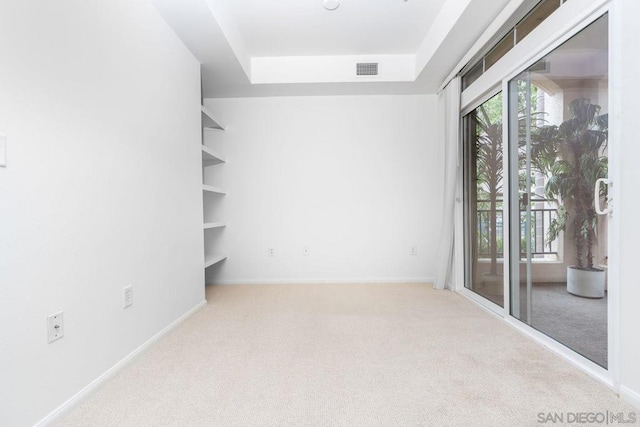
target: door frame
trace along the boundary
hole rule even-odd
[[[462,174],[463,168],[459,169],[456,210],[455,267],[456,291],[502,318],[511,326],[546,347],[586,373],[618,392],[620,381],[620,301],[619,278],[620,264],[619,253],[621,230],[615,213],[609,217],[608,252],[610,256],[608,273],[608,369],[604,368],[530,326],[511,316],[510,263],[510,240],[507,234],[510,227],[509,208],[510,204],[509,171],[509,155],[504,155],[503,203],[504,255],[503,273],[504,277],[504,308],[497,305],[465,287],[465,280],[463,199],[464,195]],[[459,118],[462,124],[463,117],[498,92],[503,92],[503,124],[508,124],[509,82],[529,66],[548,54],[603,15],[609,13],[609,81],[616,81],[621,75],[617,48],[622,39],[619,29],[618,4],[621,0],[578,0],[567,2],[488,70],[461,94],[461,109]],[[620,126],[616,116],[621,97],[621,88],[610,83],[608,97],[610,122],[609,127],[609,140],[615,142],[609,145],[609,177],[614,183],[610,190],[613,201],[618,200],[620,171],[620,162],[616,148]],[[503,151],[509,153],[509,125],[503,125]],[[462,131],[458,143],[460,147],[464,142]]]

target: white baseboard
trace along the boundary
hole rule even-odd
[[[35,424],[36,427],[53,425],[58,422],[67,415],[83,401],[99,389],[103,385],[135,360],[150,348],[153,344],[166,335],[205,306],[207,302],[203,300],[148,340],[125,357],[57,408],[44,418]]]
[[[623,385],[620,385],[619,390],[620,397],[625,401],[634,406],[640,410],[640,393],[629,388]]]
[[[221,280],[211,284],[227,286],[228,285],[259,285],[282,284],[299,284],[303,285],[310,284],[379,284],[383,283],[396,284],[419,283],[432,284],[436,278],[428,277],[417,277],[415,278],[362,278],[340,279],[321,279],[317,278],[313,279],[250,279],[228,280]]]

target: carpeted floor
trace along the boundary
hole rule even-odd
[[[60,423],[65,426],[385,426],[539,426],[540,414],[576,412],[635,411],[606,388],[463,297],[447,291],[434,291],[430,285],[325,285],[278,285],[213,287],[207,290],[208,305],[102,388]]]

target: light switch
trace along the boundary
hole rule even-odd
[[[6,167],[6,136],[0,133],[0,167]]]

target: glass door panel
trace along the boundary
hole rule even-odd
[[[607,306],[606,285],[608,216],[596,215],[595,204],[606,196],[606,186],[601,186],[597,196],[594,192],[596,180],[608,177],[608,19],[605,15],[509,82],[509,108],[510,258],[510,286],[512,315],[602,366],[607,367]]]
[[[465,202],[464,210],[465,226],[465,286],[501,307],[504,303],[503,267],[504,263],[503,240],[503,175],[502,93],[498,93],[464,117],[464,180]]]

